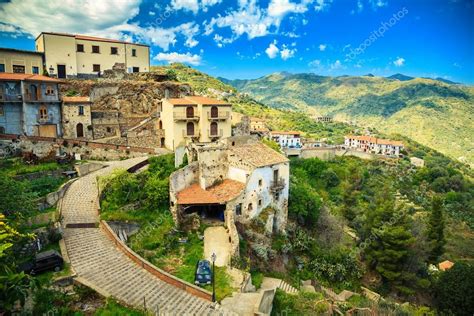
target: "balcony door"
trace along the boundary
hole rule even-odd
[[[194,116],[194,108],[191,106],[190,106],[186,108],[186,117],[189,118],[193,118]]]
[[[217,118],[218,116],[218,107],[216,106],[212,106],[211,109],[211,118]]]
[[[187,135],[189,136],[193,136],[194,134],[194,123],[190,122],[188,122],[186,126]]]
[[[210,135],[213,136],[217,136],[218,134],[218,124],[216,122],[212,122],[210,125]]]

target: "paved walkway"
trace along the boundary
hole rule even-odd
[[[213,227],[208,227],[204,232],[204,257],[211,262],[212,262],[211,256],[214,252],[216,255],[216,260],[215,265],[221,267],[226,266],[230,263],[231,251],[231,245],[229,240],[229,236],[226,230],[223,226],[217,226]]]
[[[155,313],[158,309],[161,315],[228,315],[235,314],[219,307],[214,308],[211,302],[197,297],[162,281],[139,267],[118,249],[100,228],[64,228],[64,238],[71,264],[78,276],[93,287],[130,305],[143,308],[145,302],[147,309]],[[73,183],[65,195],[62,204],[63,225],[76,223],[97,223],[99,219],[97,211],[97,176],[111,173],[114,169],[131,167],[146,158],[135,158],[123,161],[112,162],[105,168],[80,178]]]

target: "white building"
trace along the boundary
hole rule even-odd
[[[345,137],[344,144],[346,148],[354,148],[366,152],[390,156],[399,156],[401,151],[404,147],[403,143],[399,141],[395,141],[386,139],[380,139],[375,137],[369,136],[359,136],[349,135]]]
[[[302,147],[301,142],[301,133],[297,131],[271,131],[270,134],[270,139],[278,143],[282,149],[289,148],[300,148]]]
[[[233,253],[238,253],[239,239],[235,222],[247,223],[253,218],[265,213],[262,219],[265,223],[265,229],[270,232],[277,231],[284,231],[287,222],[289,189],[289,162],[287,158],[265,145],[247,136],[229,138],[216,143],[201,145],[192,143],[188,149],[189,164],[171,175],[170,180],[170,209],[177,224],[185,223],[187,218],[195,213],[203,220],[221,221],[228,230],[232,245]]]

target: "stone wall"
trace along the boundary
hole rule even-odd
[[[170,206],[170,210],[173,216],[174,221],[178,224],[180,221],[180,216],[177,201],[177,193],[181,191],[192,184],[198,182],[199,172],[199,162],[192,162],[186,166],[172,173],[169,178],[170,182],[169,184]]]
[[[225,145],[217,144],[208,145],[201,148],[197,147],[197,151],[199,166],[199,181],[201,188],[205,189],[221,182],[227,177],[228,169],[227,157],[228,157],[227,147]]]
[[[83,138],[88,139],[93,139],[91,116],[91,108],[89,103],[63,103],[62,110],[62,120],[63,138],[77,138],[77,124],[81,123],[83,126],[83,130],[84,134]],[[79,106],[82,106],[84,110],[84,114],[79,116]]]

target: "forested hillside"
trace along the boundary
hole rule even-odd
[[[328,77],[311,74],[298,74],[276,73],[254,80],[222,80],[247,93],[258,101],[275,108],[312,111],[320,115],[327,115],[343,121],[353,121],[359,125],[373,127],[385,133],[399,133],[452,157],[472,164],[474,160],[474,122],[474,87],[450,84],[437,80],[396,76],[392,78],[384,78],[368,76],[356,77]]]

